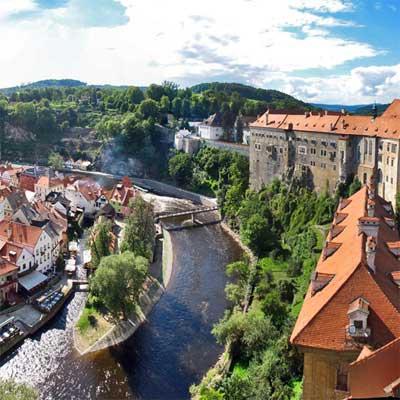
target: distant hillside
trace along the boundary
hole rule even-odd
[[[368,115],[372,114],[373,104],[355,105],[332,104],[310,103],[315,107],[330,111],[340,111],[344,109],[348,112],[353,114],[364,115]],[[388,104],[377,104],[378,115],[382,114],[388,106]]]
[[[365,106],[361,106],[360,108],[356,109],[355,114],[364,115],[371,115],[372,113],[372,104]],[[377,104],[377,109],[378,115],[380,115],[387,109],[390,104]]]
[[[258,88],[238,83],[227,83],[213,82],[211,83],[203,83],[191,87],[191,90],[195,93],[201,93],[207,90],[212,90],[218,92],[224,92],[229,95],[235,92],[239,93],[244,98],[266,102],[272,107],[278,109],[312,109],[313,107],[289,95],[276,90],[264,89]]]
[[[110,88],[125,89],[129,87],[128,85],[121,85],[119,86],[107,84],[93,85],[89,85],[86,83],[78,80],[70,79],[46,79],[48,80],[43,80],[26,84],[20,86],[16,86],[7,88],[1,88],[0,92],[7,96],[13,94],[11,93],[18,92],[23,90],[36,89],[42,89],[48,87],[57,87],[61,88],[70,87],[85,87],[106,88]],[[138,87],[143,91],[145,91],[146,87]]]
[[[78,80],[70,79],[47,79],[18,86],[0,89],[0,93],[1,92],[8,95],[14,92],[23,90],[28,89],[39,89],[47,87],[80,87],[87,86],[87,84]]]

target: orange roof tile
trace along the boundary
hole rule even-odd
[[[288,114],[268,114],[268,111],[258,118],[254,123],[250,124],[251,127],[265,127],[299,131],[330,133],[337,134],[344,138],[348,135],[365,136],[400,139],[400,100],[395,99],[382,116],[378,117],[374,119],[369,116],[353,115],[341,115],[337,113],[313,113],[307,112],[303,114],[292,115]]]
[[[400,270],[400,262],[390,253],[385,244],[387,240],[398,241],[400,236],[386,224],[379,224],[375,261],[376,273],[372,272],[367,266],[365,249],[367,238],[363,232],[359,233],[359,219],[363,220],[367,212],[366,207],[368,196],[368,190],[366,186],[349,198],[353,201],[346,206],[346,217],[340,221],[341,226],[345,227],[334,239],[343,244],[328,258],[322,253],[316,269],[317,274],[330,274],[335,276],[320,290],[314,292],[311,284],[305,297],[304,302],[291,336],[292,344],[336,350],[353,350],[357,347],[357,343],[349,343],[346,337],[346,331],[349,321],[347,313],[350,305],[356,298],[361,297],[370,303],[370,314],[368,318],[368,323],[371,328],[371,335],[369,339],[374,344],[384,344],[395,337],[400,335],[400,306],[398,289],[391,281],[389,272]],[[376,197],[375,218],[379,221],[388,214],[380,197]]]
[[[363,350],[357,360],[349,365],[349,390],[353,398],[382,398],[394,394],[389,392],[397,386],[397,382],[400,377],[400,336],[375,351]]]
[[[19,244],[33,248],[35,247],[37,243],[42,232],[42,229],[38,227],[27,225],[22,224],[14,221],[0,221],[0,239],[12,243]]]
[[[0,258],[0,276],[3,275],[9,274],[11,272],[18,271],[18,266],[1,257]]]

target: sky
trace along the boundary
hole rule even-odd
[[[71,78],[94,84],[134,85],[141,86],[171,80],[183,87],[209,81],[238,82],[263,88],[280,90],[307,102],[338,104],[365,104],[373,102],[385,103],[400,95],[400,0],[156,0],[0,0],[0,87],[7,87],[45,79]]]

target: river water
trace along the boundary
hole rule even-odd
[[[195,229],[171,233],[174,250],[174,265],[172,275],[166,292],[155,306],[145,322],[127,342],[120,346],[83,357],[79,356],[73,348],[72,330],[85,301],[85,294],[77,293],[59,315],[40,333],[25,342],[0,364],[0,377],[11,377],[20,382],[25,382],[38,388],[42,399],[83,399],[117,400],[122,399],[177,400],[190,398],[188,389],[192,383],[197,383],[218,358],[222,350],[216,343],[210,332],[212,325],[222,316],[227,304],[223,294],[226,282],[225,269],[226,264],[240,258],[241,250],[233,240],[222,231],[219,224]],[[157,207],[166,210],[177,210],[192,207],[188,202],[172,199],[155,197]]]

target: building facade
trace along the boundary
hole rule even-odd
[[[222,125],[221,115],[219,113],[215,113],[201,123],[198,127],[198,134],[201,138],[211,140],[218,140],[222,138],[224,131]]]
[[[351,197],[340,202],[316,268],[311,275],[311,281],[290,340],[304,355],[303,400],[333,400],[346,399],[364,383],[357,381],[355,372],[351,375],[352,364],[365,352],[365,347],[373,351],[381,348],[400,336],[400,239],[394,220],[394,214],[390,203],[376,195],[375,184],[371,181]],[[400,362],[397,374],[400,379]],[[368,381],[368,373],[362,378]],[[394,378],[390,376],[388,381],[393,382]]]
[[[326,189],[333,193],[339,183],[344,182],[350,175],[356,175],[363,184],[367,183],[371,176],[377,176],[378,195],[393,203],[400,184],[399,162],[400,132],[400,100],[394,100],[381,117],[356,116],[333,112],[307,112],[303,114],[272,114],[267,112],[250,125],[250,184],[253,189],[259,190],[275,178],[288,179],[295,177],[301,179],[311,188],[321,193]]]

